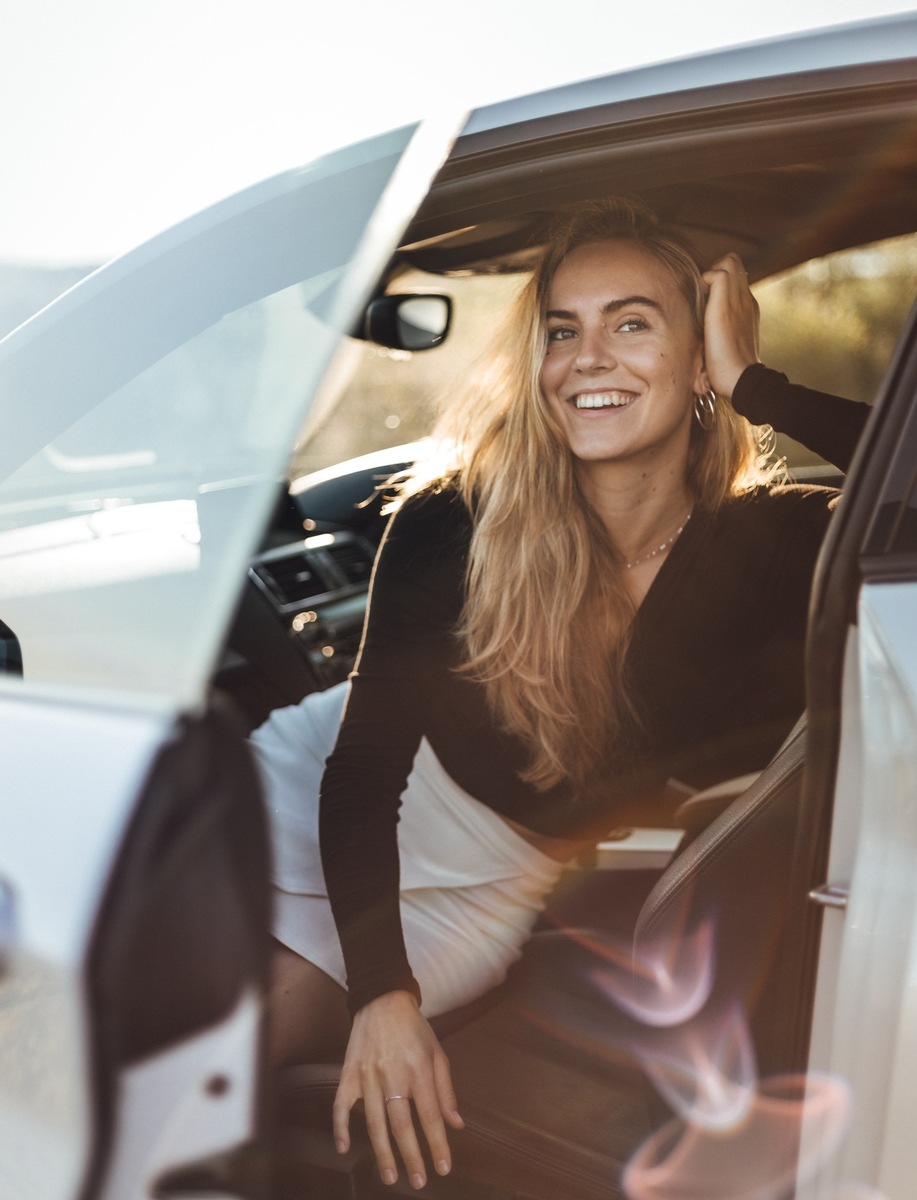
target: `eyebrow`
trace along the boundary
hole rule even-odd
[[[661,305],[656,301],[648,297],[640,295],[633,295],[622,299],[610,301],[602,307],[602,315],[611,315],[624,308],[636,305],[652,308],[661,311]],[[569,310],[553,309],[546,313],[547,318],[570,320],[576,319],[577,314]]]

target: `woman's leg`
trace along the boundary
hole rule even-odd
[[[308,1062],[333,1062],[342,1058],[350,1032],[350,1019],[346,1004],[346,992],[317,966],[277,942],[273,942],[272,990],[269,999],[267,1030],[269,1063],[275,1067]]]

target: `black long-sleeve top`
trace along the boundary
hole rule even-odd
[[[541,836],[597,839],[612,826],[648,818],[662,824],[668,815],[660,798],[670,777],[699,788],[764,767],[804,707],[803,658],[808,600],[815,560],[837,494],[831,489],[793,485],[760,489],[727,502],[713,514],[697,510],[666,558],[636,614],[625,669],[636,717],[624,725],[603,785],[584,791],[562,783],[541,792],[519,778],[529,759],[522,741],[500,729],[488,706],[483,685],[456,672],[463,650],[455,631],[463,607],[472,518],[454,490],[411,498],[390,520],[374,570],[363,642],[335,750],[328,759],[321,789],[320,836],[325,878],[345,957],[351,1012],[387,991],[403,988],[420,995],[405,953],[399,914],[397,828],[399,800],[423,735],[454,782],[494,811]],[[758,364],[744,372],[733,397],[734,406],[754,424],[772,424],[846,469],[868,412],[867,407],[789,384],[785,377]]]

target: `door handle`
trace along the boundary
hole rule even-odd
[[[828,884],[812,889],[808,894],[809,899],[814,903],[822,907],[840,909],[846,909],[849,895],[849,886],[844,884]]]

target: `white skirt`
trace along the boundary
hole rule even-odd
[[[528,842],[494,812],[462,790],[445,772],[425,738],[417,753],[402,800],[398,833],[401,879],[401,916],[409,962],[423,994],[423,1011],[429,1018],[466,1003],[500,983],[518,955],[564,866]],[[348,685],[342,684],[327,691],[308,695],[300,704],[275,711],[250,737],[266,793],[273,852],[274,936],[345,987],[345,969],[323,877],[318,844],[318,795],[325,762],[335,743]]]

